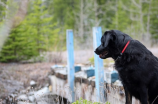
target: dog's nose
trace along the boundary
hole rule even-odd
[[[97,48],[94,52],[97,54],[98,54]]]

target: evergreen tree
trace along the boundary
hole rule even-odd
[[[59,37],[58,34],[59,30],[56,27],[56,23],[52,24],[50,24],[50,20],[51,22],[53,18],[47,15],[47,10],[42,4],[42,0],[37,0],[33,2],[32,1],[30,5],[28,14],[23,22],[18,26],[11,31],[10,35],[3,48],[0,54],[0,61],[3,62],[12,62],[24,60],[27,60],[31,58],[39,56],[41,53],[42,52],[49,50],[55,50],[55,46],[57,45],[59,41]]]
[[[7,2],[6,0],[1,0],[0,3],[1,1],[0,6],[0,22],[2,22],[4,20],[6,12]]]
[[[28,25],[25,27],[29,27],[29,31],[28,29],[27,34],[31,34],[32,38],[36,43],[37,48],[39,55],[41,51],[51,50],[56,49],[52,46],[57,46],[57,45],[59,42],[59,34],[58,36],[59,29],[57,27],[57,22],[52,22],[54,18],[53,16],[48,15],[48,10],[45,6],[43,2],[42,1],[44,0],[35,0],[30,6],[29,14],[28,15],[25,20],[26,25]]]
[[[122,1],[116,1],[115,6],[116,4],[115,9],[116,7],[115,16],[113,18],[112,23],[110,27],[110,29],[116,29],[122,31],[124,31],[128,29],[129,24],[131,24],[130,21],[128,13],[128,11],[123,10],[122,6],[122,4],[123,6]]]
[[[31,42],[28,36],[30,34],[24,33],[28,30],[25,28],[27,30],[24,30],[23,26],[25,25],[21,24],[16,27],[17,28],[12,29],[11,33],[10,34],[8,39],[4,45],[1,52],[0,53],[0,61],[3,62],[17,62],[21,60],[27,60],[34,56],[38,56],[39,55],[34,47],[35,46],[34,42]]]
[[[150,17],[150,31],[152,35],[152,39],[153,38],[157,40],[158,40],[158,5],[157,7],[158,1],[156,0],[151,0],[151,4]],[[158,44],[158,41],[157,42]]]
[[[51,22],[49,22],[53,24],[54,22],[57,23],[57,25],[56,23],[58,30],[59,28],[59,37],[61,42],[58,44],[60,48],[60,49],[57,50],[65,50],[66,48],[66,29],[74,29],[75,21],[75,13],[77,6],[78,4],[79,6],[79,1],[81,0],[63,0],[65,1],[61,0],[47,0],[43,3],[47,6],[45,7],[48,8],[49,15],[53,16],[53,18]]]

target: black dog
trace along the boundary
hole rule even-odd
[[[105,59],[111,57],[115,60],[115,67],[118,72],[125,90],[126,100],[126,104],[131,104],[132,102],[132,96],[140,100],[141,104],[158,104],[158,58],[153,55],[145,46],[138,41],[133,39],[129,36],[128,35],[117,30],[112,30],[110,31],[106,31],[102,37],[101,40],[101,44],[95,51],[96,54],[100,56],[100,58]]]

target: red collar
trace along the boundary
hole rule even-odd
[[[122,51],[115,61],[116,61],[121,58],[122,55],[126,49],[130,42],[130,39],[126,44]]]
[[[121,53],[122,54],[123,54],[130,42],[130,39],[126,44],[124,48]]]

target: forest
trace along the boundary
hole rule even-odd
[[[96,27],[98,26],[102,27],[102,33],[108,30],[115,29],[119,30],[123,32],[140,41],[148,47],[157,46],[158,42],[158,0],[21,0],[0,0],[0,62],[18,62],[20,61],[39,58],[41,53],[45,52],[60,51],[66,51],[66,29],[73,29],[74,34],[74,38],[75,50],[89,49],[93,49],[92,27]]]

